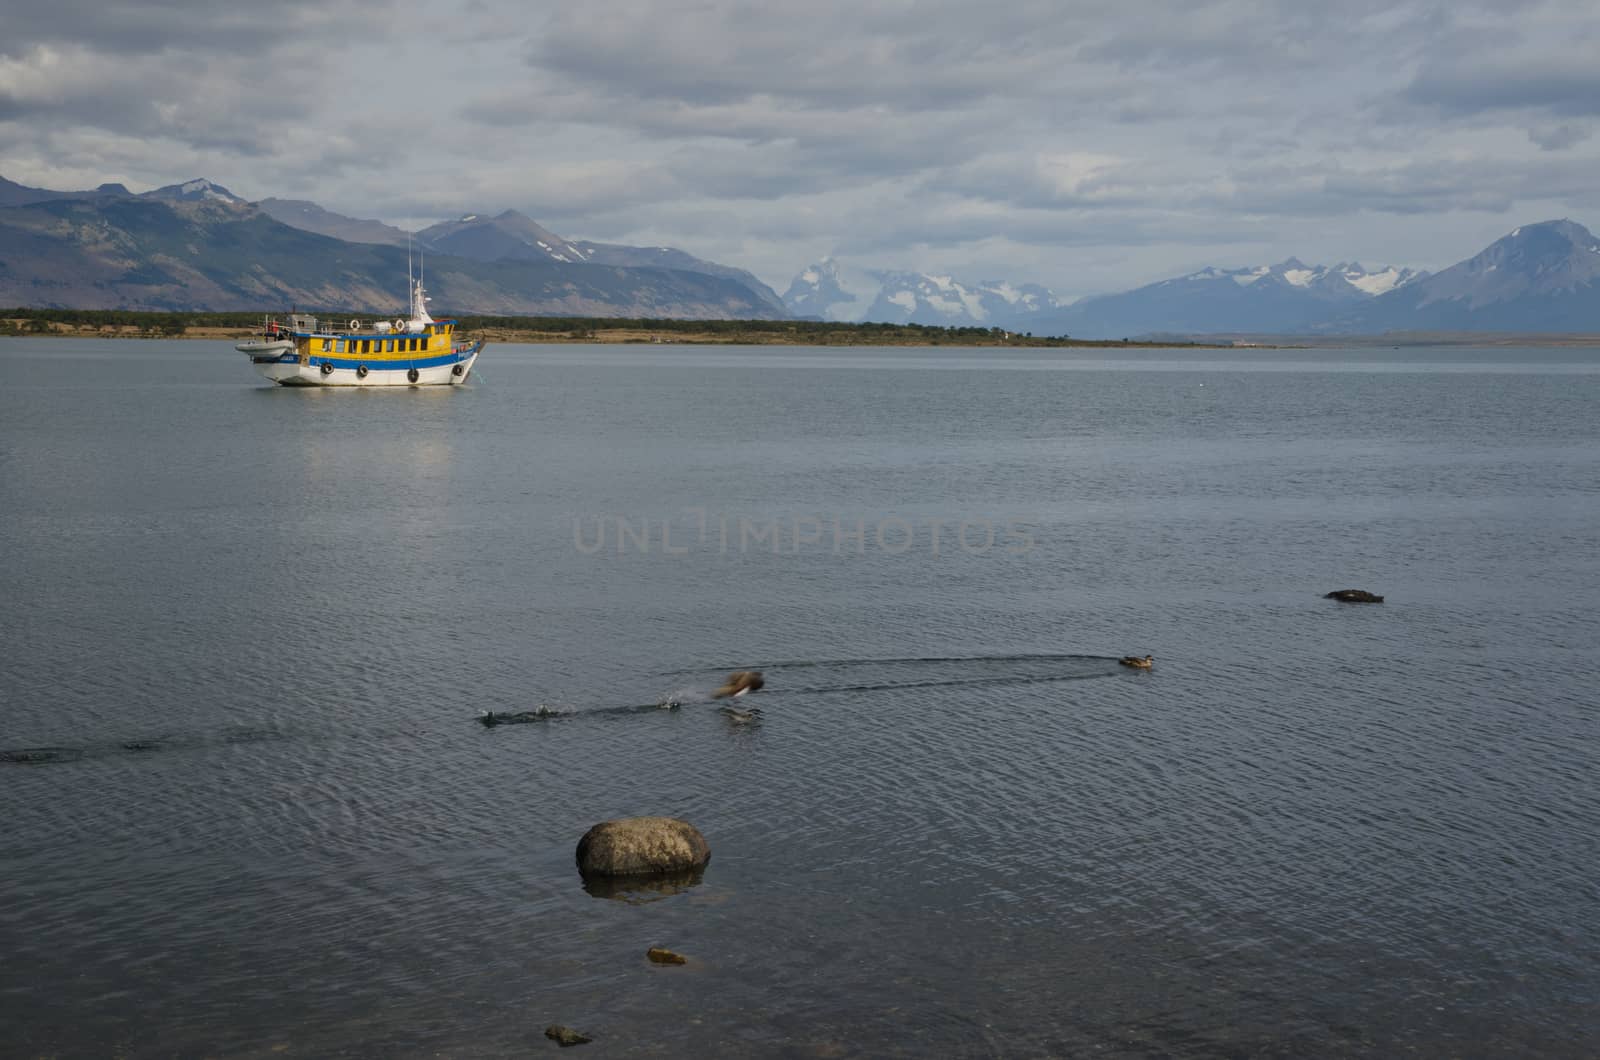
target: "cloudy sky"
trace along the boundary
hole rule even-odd
[[[516,208],[567,237],[668,245],[753,270],[781,292],[804,265],[830,253],[852,270],[906,268],[1046,284],[1065,297],[1117,290],[1199,268],[1300,259],[1445,267],[1523,223],[1564,216],[1600,228],[1600,12],[1591,0],[1257,2],[808,0],[777,5],[716,0],[140,0],[7,0],[0,12],[0,176],[60,190],[119,180],[137,192],[203,175],[248,198],[307,198],[336,211],[416,228],[459,213]]]

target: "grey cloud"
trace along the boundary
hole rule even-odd
[[[1543,151],[1559,151],[1568,149],[1589,138],[1593,130],[1574,123],[1564,123],[1559,125],[1534,128],[1528,131],[1529,139]]]
[[[1074,30],[1094,11],[1094,4],[1066,10],[1048,2],[979,7],[964,3],[880,4],[864,6],[839,0],[758,8],[728,0],[691,4],[656,3],[651,0],[600,0],[556,13],[531,42],[529,64],[569,81],[603,88],[608,94],[637,99],[677,101],[696,106],[723,105],[762,95],[805,106],[828,108],[882,105],[913,113],[967,105],[986,98],[1038,98],[1073,71],[1073,56],[1081,35]]]
[[[0,39],[0,55],[18,55],[37,43],[85,45],[110,55],[149,54],[211,46],[242,55],[282,41],[317,41],[327,47],[343,40],[343,31],[355,26],[381,25],[384,12],[394,7],[390,0],[258,0],[225,8],[210,0],[144,0],[134,3],[99,0],[8,0],[4,17],[4,35]]]
[[[12,0],[0,44],[0,172],[13,179],[49,174],[67,187],[120,178],[139,188],[205,174],[248,196],[305,197],[342,212],[395,220],[516,207],[570,237],[673,244],[748,266],[781,283],[807,258],[831,251],[884,267],[937,267],[970,276],[969,262],[1025,264],[1048,283],[1079,265],[1105,269],[1085,285],[1104,288],[1226,252],[1278,259],[1332,245],[1343,258],[1392,252],[1398,231],[1435,248],[1511,210],[1550,216],[1600,207],[1592,179],[1600,148],[1590,134],[1600,83],[1588,70],[1594,20],[1576,3],[1379,0],[1316,6],[1289,0],[1082,0],[973,5],[965,0],[815,0],[803,6],[710,0],[592,0],[580,5],[513,1],[275,0],[237,9],[179,0],[105,10],[84,0]],[[421,139],[428,147],[373,167],[372,156]],[[393,75],[392,69],[428,70],[427,79]]]
[[[1434,106],[1453,114],[1475,114],[1489,111],[1536,108],[1562,115],[1600,115],[1600,71],[1594,64],[1592,51],[1581,58],[1555,59],[1548,56],[1530,56],[1521,63],[1503,60],[1489,64],[1480,62],[1439,64],[1424,68],[1406,88],[1405,97],[1417,105]]]

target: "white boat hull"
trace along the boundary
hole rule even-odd
[[[460,384],[466,382],[482,348],[482,343],[447,356],[422,359],[415,363],[401,362],[391,365],[358,365],[355,360],[344,356],[325,358],[313,355],[304,364],[292,356],[268,359],[253,355],[252,362],[260,374],[275,383],[286,386],[333,387],[412,387]]]

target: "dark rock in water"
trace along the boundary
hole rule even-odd
[[[1364,590],[1352,589],[1331,591],[1325,594],[1325,598],[1354,603],[1380,603],[1384,601],[1384,597]]]
[[[649,904],[681,894],[700,884],[704,875],[703,868],[685,872],[646,876],[607,876],[593,875],[583,877],[583,887],[590,896],[635,905]]]
[[[562,1047],[584,1044],[591,1042],[592,1038],[564,1025],[552,1024],[545,1029],[544,1033],[546,1037],[555,1041]]]
[[[764,686],[764,679],[760,671],[737,671],[730,675],[722,686],[712,692],[713,698],[725,698],[759,690]]]
[[[699,830],[685,821],[664,817],[636,817],[603,822],[592,827],[580,840],[576,853],[578,868],[584,876],[631,876],[689,872],[703,867],[710,859],[709,845]]]
[[[687,963],[687,958],[669,949],[657,947],[647,950],[647,956],[650,961],[657,964],[683,965]]]

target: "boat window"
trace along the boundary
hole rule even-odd
[[[341,339],[335,341],[335,348],[336,352],[345,352],[345,340]]]
[[[333,345],[330,339],[321,339],[321,350],[325,352],[329,351]]]
[[[367,353],[371,352],[371,340],[361,340],[361,353]]]

